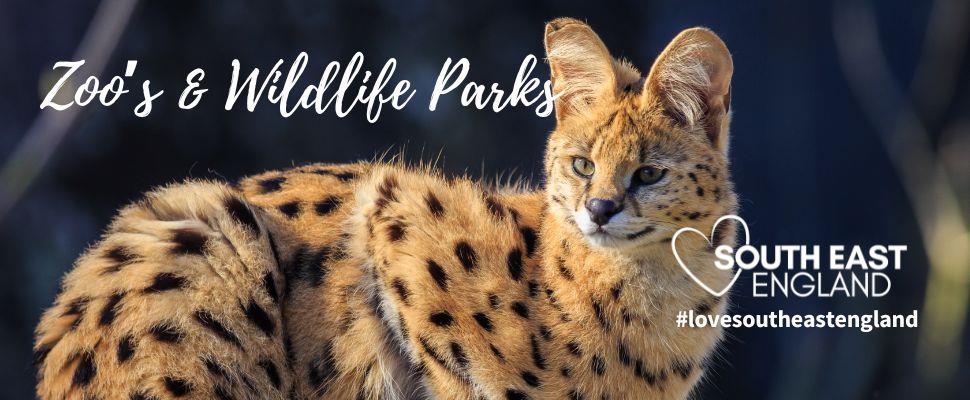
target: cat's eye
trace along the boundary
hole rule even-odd
[[[665,175],[667,170],[654,167],[650,166],[646,166],[637,170],[634,175],[634,179],[639,183],[645,185],[650,185],[656,183],[662,179]]]
[[[595,171],[595,167],[593,162],[585,158],[581,157],[573,157],[573,168],[575,172],[581,176],[588,177],[592,175]]]

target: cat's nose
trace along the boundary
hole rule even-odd
[[[596,224],[601,226],[607,224],[610,218],[621,210],[621,207],[615,202],[611,200],[595,198],[588,201],[586,205],[587,209],[589,212],[591,220]]]

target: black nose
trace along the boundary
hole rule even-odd
[[[591,220],[598,225],[605,225],[613,215],[619,212],[621,208],[617,204],[617,203],[611,200],[594,198],[588,201],[586,206],[590,214]]]

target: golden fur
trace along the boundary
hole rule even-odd
[[[37,327],[38,395],[42,398],[148,399],[173,397],[236,399],[292,398],[585,399],[686,398],[702,376],[722,331],[675,327],[677,311],[723,312],[728,302],[709,295],[686,277],[673,259],[669,242],[674,231],[687,225],[707,232],[717,218],[737,207],[726,160],[731,60],[722,42],[711,31],[695,28],[677,35],[644,79],[629,63],[613,59],[590,27],[570,18],[548,23],[545,42],[558,98],[556,130],[550,135],[544,163],[548,183],[542,191],[487,186],[466,178],[447,178],[432,169],[377,163],[307,166],[246,177],[235,189],[219,183],[193,181],[160,189],[122,210],[99,243],[87,250],[64,280],[62,292]],[[593,198],[614,200],[623,209],[603,225],[591,225],[587,202]],[[684,242],[680,253],[691,266],[712,262],[711,246],[698,238]],[[662,179],[648,185],[635,183],[637,171],[646,165],[666,171]],[[713,287],[722,287],[731,276],[722,271],[703,269],[696,273]],[[575,157],[590,160],[596,171],[587,177],[572,170]],[[732,225],[713,235],[715,244],[734,242]]]

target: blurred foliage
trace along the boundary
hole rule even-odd
[[[784,307],[787,312],[908,312],[923,305],[928,266],[913,208],[879,136],[878,127],[865,116],[840,68],[832,23],[834,8],[829,2],[588,2],[579,0],[500,4],[494,1],[435,2],[390,0],[330,2],[291,0],[278,2],[180,1],[140,3],[105,72],[121,73],[128,58],[140,61],[135,78],[150,78],[169,98],[144,119],[132,116],[132,98],[109,109],[90,107],[83,112],[34,184],[0,223],[0,252],[4,279],[0,283],[0,354],[0,398],[32,397],[31,335],[41,311],[51,303],[62,275],[81,251],[96,239],[116,209],[154,186],[194,176],[230,180],[260,171],[315,161],[351,161],[405,146],[408,160],[433,159],[440,151],[444,170],[489,177],[508,171],[539,184],[544,136],[554,127],[552,118],[539,119],[529,107],[496,113],[460,107],[455,97],[446,98],[436,112],[428,112],[426,102],[441,63],[448,57],[467,57],[471,62],[470,80],[510,85],[525,54],[542,55],[542,23],[558,16],[574,16],[590,22],[612,51],[646,70],[667,41],[683,28],[702,24],[716,30],[733,52],[735,63],[731,157],[743,214],[758,242],[837,244],[908,243],[901,271],[893,271],[893,292],[884,299],[757,299],[736,295],[734,312],[765,313]],[[878,331],[749,329],[732,331],[699,397],[751,399],[877,398],[922,398],[927,385],[917,377],[917,330]],[[306,76],[315,76],[330,60],[346,61],[356,50],[366,54],[365,68],[376,69],[390,56],[400,61],[396,77],[411,80],[420,93],[404,111],[386,110],[377,124],[368,124],[359,111],[344,119],[304,112],[285,119],[265,103],[254,112],[222,110],[232,59],[238,58],[245,67],[269,68],[279,58],[291,60],[302,50],[311,56]],[[6,160],[38,114],[41,84],[54,62],[71,58],[97,7],[97,1],[0,1],[0,152]],[[888,69],[900,82],[910,82],[919,63],[930,16],[930,4],[895,0],[878,2],[875,14]],[[929,139],[941,154],[955,152],[942,144],[965,143],[970,111],[970,64],[956,56],[945,61],[958,64],[953,98],[928,124]],[[211,92],[196,109],[185,111],[174,106],[185,75],[195,67],[205,67]],[[970,373],[965,345],[953,376],[935,398],[958,398]],[[965,179],[966,152],[957,151],[957,169]],[[938,121],[964,121],[953,135]],[[743,274],[738,288],[751,286]]]

